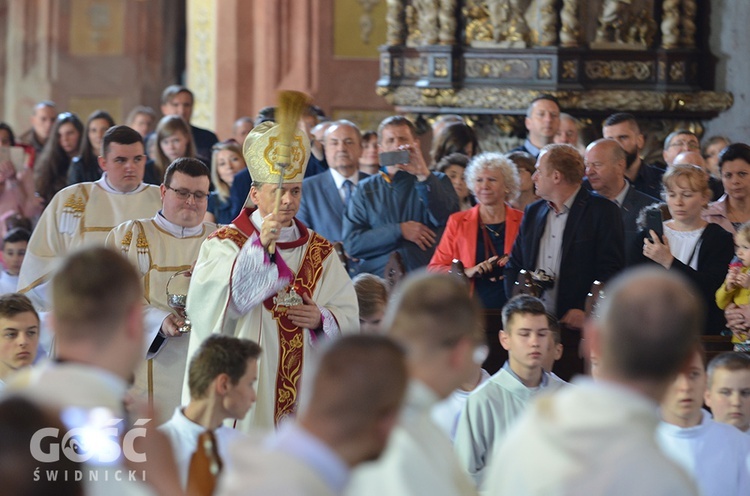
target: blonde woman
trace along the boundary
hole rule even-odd
[[[232,139],[217,143],[212,147],[211,178],[214,189],[209,196],[207,209],[204,220],[224,225],[229,224],[234,220],[234,213],[231,207],[230,194],[230,189],[233,183],[235,174],[245,169],[246,164],[242,154],[241,145]]]

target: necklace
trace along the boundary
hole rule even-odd
[[[484,226],[489,232],[493,234],[495,238],[500,237],[500,233],[496,231],[489,227],[489,225],[485,224]]]

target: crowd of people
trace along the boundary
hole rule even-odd
[[[664,140],[663,164],[644,163],[644,137],[633,114],[615,113],[604,120],[599,138],[587,144],[579,121],[547,94],[532,100],[526,113],[527,139],[513,151],[483,149],[469,120],[449,113],[436,118],[428,144],[408,118],[394,114],[370,132],[347,120],[329,120],[317,106],[305,104],[295,116],[285,108],[265,107],[256,118],[239,117],[226,141],[190,123],[194,98],[189,88],[173,85],[163,90],[161,112],[138,105],[119,126],[105,109],[82,119],[46,100],[34,106],[30,130],[16,138],[10,126],[0,123],[0,146],[16,147],[22,163],[0,162],[0,233],[3,239],[0,299],[0,439],[0,481],[19,494],[92,494],[287,495],[660,494],[749,495],[750,491],[750,146],[717,136],[704,141],[688,129],[677,129]],[[724,335],[734,349],[707,360],[700,336]]]

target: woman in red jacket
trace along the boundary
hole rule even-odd
[[[514,164],[501,154],[488,152],[473,157],[465,172],[466,183],[476,198],[477,205],[468,210],[455,213],[449,217],[446,228],[428,267],[431,271],[446,272],[450,269],[453,259],[460,259],[465,268],[465,275],[470,279],[472,292],[478,296],[485,309],[501,309],[507,300],[502,281],[502,270],[515,240],[522,218],[522,212],[511,207],[507,202],[517,196],[519,191],[519,178]]]

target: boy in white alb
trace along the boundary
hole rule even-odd
[[[697,344],[690,361],[673,382],[661,403],[662,420],[657,430],[657,440],[663,451],[691,475],[704,496],[743,495],[750,494],[750,439],[731,426],[714,421],[709,413],[702,408],[707,378],[704,368],[704,352],[701,346]]]
[[[9,293],[13,293],[17,291],[19,271],[24,258],[31,233],[25,229],[21,228],[15,228],[8,232],[3,239],[2,253],[3,257],[4,270],[0,271],[0,295]]]
[[[462,465],[481,489],[488,457],[492,454],[493,446],[500,441],[507,430],[523,412],[533,397],[545,390],[552,391],[559,389],[564,382],[544,371],[543,366],[546,357],[554,347],[550,345],[553,339],[547,312],[541,300],[529,295],[518,295],[510,300],[503,309],[502,317],[504,330],[499,334],[501,345],[508,351],[509,359],[499,371],[469,396],[458,424],[455,442],[455,448]]]
[[[708,384],[705,394],[705,403],[711,409],[714,419],[718,422],[733,425],[741,431],[750,436],[750,357],[746,353],[734,352],[727,352],[714,357],[708,365],[707,373],[708,377]]]
[[[205,340],[190,362],[188,376],[191,400],[185,408],[178,407],[169,421],[158,428],[170,438],[182,485],[187,489],[191,478],[191,463],[198,447],[199,439],[204,432],[210,430],[220,462],[224,465],[228,459],[228,448],[235,441],[246,436],[242,432],[222,425],[224,419],[242,419],[256,400],[254,386],[257,376],[257,363],[261,350],[257,344],[249,340],[213,334]]]

